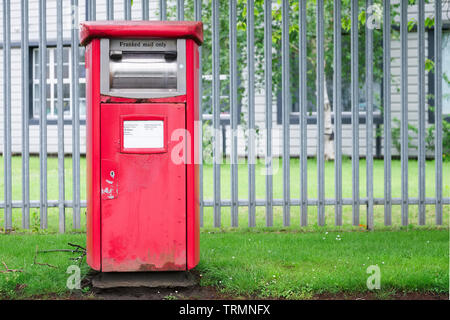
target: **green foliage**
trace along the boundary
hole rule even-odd
[[[425,20],[425,27],[428,28],[432,28],[434,26],[435,22],[435,18],[433,17],[426,17]]]
[[[169,295],[164,296],[164,298],[162,299],[167,300],[177,300],[177,298],[174,294],[173,296],[171,292]]]
[[[18,272],[9,272],[7,273],[0,273],[0,284],[1,282],[0,296],[7,296],[12,299],[16,298],[18,295],[18,293],[16,289],[18,284],[22,283],[23,281],[23,277],[22,273]],[[3,268],[3,266],[0,267]]]
[[[203,136],[202,142],[203,158],[203,162],[207,163],[211,163],[212,162],[213,154],[213,147],[212,143],[213,137],[211,129],[212,129],[211,125],[210,120],[208,120],[203,122],[202,130]]]
[[[307,0],[306,8],[307,12],[307,59],[308,107],[311,113],[315,108],[316,78],[316,0]],[[299,2],[292,0],[288,2],[290,7],[289,22],[289,29],[290,83],[292,103],[296,103],[299,85]],[[242,103],[245,92],[244,81],[247,58],[247,0],[236,0],[237,12],[237,40],[238,100]],[[351,7],[351,0],[343,0],[341,15],[342,39],[342,84],[344,89],[343,96],[344,110],[349,107],[349,96],[351,59],[350,55]],[[282,73],[281,62],[282,20],[287,20],[282,15],[281,0],[275,0],[272,9],[272,39],[273,57],[272,61],[273,87],[274,97],[281,88],[281,77]],[[255,58],[255,84],[258,90],[264,87],[264,63],[264,0],[254,0],[254,25],[255,49],[253,53]],[[230,30],[229,1],[219,1],[219,47],[220,75],[226,75],[230,74],[230,49],[229,34]],[[330,87],[333,75],[333,20],[334,0],[324,0],[324,23],[325,67],[326,81]],[[202,20],[204,24],[204,43],[202,47],[202,56],[203,74],[210,77],[212,68],[212,9],[210,0],[202,0]],[[379,20],[380,28],[373,30],[374,55],[373,70],[374,82],[381,82],[383,76],[382,65],[382,55],[383,51],[382,40],[382,0],[373,0],[374,9],[371,13]],[[367,17],[365,0],[359,0],[358,24],[359,80],[360,89],[364,89],[365,77],[365,37],[366,31],[365,24]],[[212,104],[212,93],[211,78],[203,80],[203,108],[205,113],[211,112]],[[229,111],[229,78],[220,80],[221,112]],[[391,10],[392,38],[399,38],[398,21],[400,4],[394,3]],[[194,20],[194,0],[186,0],[185,5],[185,20]],[[168,6],[168,19],[176,19],[176,6]],[[427,17],[425,23],[427,28],[431,28],[434,24],[434,18]],[[431,71],[433,62],[427,59],[426,64],[427,71]],[[407,23],[410,30],[416,25],[416,21],[412,19]],[[409,0],[410,5],[416,4],[417,0]],[[330,99],[332,99],[332,90],[329,90]],[[377,105],[381,108],[381,101],[377,101]]]
[[[396,125],[392,127],[391,133],[391,137],[393,146],[394,146],[399,154],[401,151],[401,122],[398,118],[394,118],[393,121]],[[418,131],[418,129],[414,126],[412,124],[408,124],[408,148],[413,149],[417,149],[417,146],[412,143],[413,137],[412,133],[413,134],[417,135]]]
[[[444,119],[442,123],[442,133],[443,155],[443,159],[446,161],[450,161],[450,122],[449,122]],[[428,150],[434,151],[435,149],[435,124],[434,124],[427,128],[426,145]]]
[[[314,111],[316,103],[316,0],[308,0],[306,5],[307,29],[307,93],[308,109],[310,114]],[[203,112],[212,113],[212,83],[211,79],[212,61],[212,9],[210,0],[202,0],[202,20],[204,24],[204,43],[202,47],[202,74],[208,77],[203,83]],[[237,15],[236,19],[238,86],[238,102],[242,103],[245,93],[244,80],[247,63],[247,0],[236,0]],[[290,0],[289,29],[290,86],[292,103],[297,103],[299,80],[299,1]],[[342,80],[344,109],[348,110],[350,98],[349,93],[351,69],[350,43],[351,21],[351,0],[343,0],[341,15],[342,41]],[[281,90],[281,78],[282,74],[281,61],[282,20],[287,18],[282,16],[281,0],[275,0],[272,9],[272,44],[273,52],[272,65],[273,97]],[[254,4],[255,70],[256,90],[263,88],[265,71],[264,60],[264,0],[255,0]],[[230,43],[229,34],[230,30],[229,1],[219,1],[219,67],[221,75],[230,75]],[[334,4],[333,0],[324,0],[324,31],[325,73],[328,86],[332,83],[334,50],[333,16]],[[375,82],[381,82],[383,77],[382,62],[383,49],[382,42],[383,29],[382,8],[382,0],[373,0],[375,9],[372,14],[376,16],[380,23],[380,29],[373,29],[373,68],[373,78]],[[358,58],[359,86],[362,91],[365,83],[365,42],[367,13],[365,0],[359,0],[358,25]],[[220,80],[220,112],[227,112],[229,108],[229,77]],[[399,3],[393,3],[391,10],[391,35],[393,39],[399,39]],[[185,5],[185,20],[194,20],[194,0],[186,0]],[[397,125],[392,132],[395,149],[400,150],[400,133],[398,119],[393,119]],[[212,137],[208,132],[204,139],[205,154],[210,155],[212,151]],[[417,135],[417,130],[413,125],[408,125],[410,148],[418,148],[412,144],[412,135]],[[425,68],[427,72],[434,72],[434,60],[425,59]],[[176,19],[176,6],[168,6],[168,19]],[[433,17],[425,17],[425,28],[432,28],[435,22]],[[375,105],[381,109],[383,108],[380,95],[375,92]],[[417,25],[417,21],[412,17],[407,26],[410,31]],[[246,125],[245,112],[239,114],[241,127]],[[417,0],[409,0],[409,5],[417,5]],[[332,101],[332,90],[329,90],[329,97]],[[448,82],[448,77],[444,72],[443,77]]]
[[[425,58],[425,69],[427,72],[431,72],[434,71],[434,65],[435,65],[434,61],[431,60],[427,58],[426,60]]]
[[[444,160],[450,160],[450,124],[445,118],[442,122],[442,129],[443,157]],[[399,154],[401,151],[401,137],[400,133],[401,127],[401,121],[395,117],[392,121],[396,124],[392,128],[391,133],[392,143]],[[426,149],[431,152],[434,152],[435,146],[435,124],[428,126],[426,133],[425,141],[426,145]],[[418,135],[418,128],[412,124],[408,124],[408,147],[411,149],[418,149],[417,145],[413,143],[413,138]]]
[[[40,218],[39,213],[35,210],[33,210],[31,214],[31,229],[33,233],[39,232],[40,228]]]
[[[412,20],[411,20],[409,21],[408,22],[408,31],[412,31],[412,30],[415,26],[416,25],[416,21]]]
[[[307,0],[307,65],[308,99],[311,106],[315,106],[316,45],[316,4],[314,0]],[[299,86],[298,68],[299,64],[299,5],[298,1],[290,1],[289,30],[290,51],[290,86],[293,100]],[[242,77],[245,73],[245,69],[247,61],[247,19],[246,0],[237,0],[237,63],[239,83],[238,98],[241,102],[245,90]],[[255,0],[254,19],[255,55],[255,79],[257,89],[263,88],[264,82],[264,0]],[[277,0],[272,12],[272,39],[273,57],[272,61],[273,85],[273,92],[279,91],[281,87],[281,59],[282,19],[281,4],[281,0]],[[220,75],[229,75],[229,1],[219,1],[219,8]],[[202,0],[202,19],[204,23],[204,43],[202,47],[203,75],[210,75],[212,68],[211,1]],[[325,26],[325,70],[327,81],[331,82],[333,71],[333,1],[326,0],[324,4]],[[342,7],[343,51],[342,49],[343,83],[350,83],[350,41],[348,33],[350,29],[350,0],[343,0]],[[364,72],[365,58],[364,50],[365,32],[364,24],[366,17],[364,0],[359,0],[360,9],[358,26],[359,50],[359,69],[360,87],[364,84],[365,70]],[[382,34],[381,29],[374,29],[374,80],[380,80],[382,76],[382,48],[381,44]],[[229,110],[229,100],[227,96],[229,89],[229,79],[221,79],[220,84],[221,98],[221,108],[223,112]],[[211,112],[211,82],[207,80],[203,84],[204,98],[204,112]],[[185,16],[187,20],[193,20],[193,0],[186,0],[185,5],[186,11]],[[168,19],[176,17],[176,7],[168,8]],[[375,5],[381,6],[382,0],[375,0]]]

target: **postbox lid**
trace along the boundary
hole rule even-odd
[[[186,38],[193,39],[197,44],[201,45],[203,42],[203,26],[202,22],[192,21],[131,21],[127,20],[123,21],[87,21],[80,24],[80,43],[84,46],[88,44],[93,38],[144,38],[148,37],[167,38]]]

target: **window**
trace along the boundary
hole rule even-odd
[[[442,82],[442,110],[443,118],[450,122],[450,61],[445,57],[448,57],[450,53],[450,25],[444,23],[442,33]],[[435,104],[435,99],[434,95],[435,91],[435,76],[434,71],[428,72],[428,105],[432,107],[428,109],[428,123],[435,124],[435,111],[433,107]],[[435,49],[434,36],[435,38],[434,28],[431,28],[428,32],[428,59],[435,61]]]
[[[341,83],[341,100],[344,123],[348,123],[352,109],[351,100],[351,37],[349,32],[342,32]],[[382,112],[383,107],[382,103],[383,99],[382,83],[383,79],[383,57],[382,34],[381,30],[374,30],[373,39],[373,77],[372,81],[373,91],[373,111],[374,117],[380,117]],[[316,54],[312,51],[308,51],[307,56],[307,74],[306,78],[307,86],[307,114],[311,118],[308,123],[315,123],[317,107],[316,94]],[[364,29],[359,33],[358,42],[358,55],[359,95],[358,108],[361,118],[359,123],[364,123],[365,119],[367,104],[366,100],[365,59],[365,40]],[[291,111],[295,113],[299,112],[299,54],[291,52],[290,67],[291,107]],[[325,48],[327,58],[325,62],[324,69],[328,99],[330,102],[332,110],[334,110],[333,101],[333,63],[331,63],[333,54],[333,48],[330,44],[331,48]],[[277,123],[282,124],[282,109],[281,90],[277,87]],[[290,122],[294,124],[298,123],[297,116],[291,116]],[[311,41],[315,46],[315,39]],[[281,69],[281,65],[277,66]]]
[[[47,75],[46,84],[46,101],[47,119],[52,120],[57,120],[58,97],[57,92],[57,51],[55,47],[48,47],[47,52],[46,75]],[[70,47],[63,47],[63,100],[64,118],[70,120],[72,115],[72,107],[71,99],[72,93],[71,80],[72,74],[71,55],[71,51]],[[32,72],[33,76],[32,93],[32,115],[34,119],[39,119],[40,101],[40,82],[39,49],[35,47],[32,51]],[[86,106],[85,87],[86,89],[85,70],[84,47],[79,47],[79,74],[80,116],[84,119],[86,112]]]

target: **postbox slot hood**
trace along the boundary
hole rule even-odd
[[[110,67],[110,85],[111,89],[131,89],[136,88],[159,89],[177,89],[177,74],[178,70],[176,58],[171,60],[166,59],[165,53],[153,52],[140,52],[126,51],[121,54],[121,59],[111,59],[109,63]],[[115,53],[116,57],[119,54]]]
[[[203,26],[202,22],[184,21],[118,21],[87,21],[80,24],[80,43],[85,46],[94,38],[157,38],[192,39],[200,46],[203,42]]]

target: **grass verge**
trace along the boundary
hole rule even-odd
[[[15,299],[20,299],[32,297],[38,297],[44,299],[52,297],[67,297],[72,292],[66,287],[67,280],[70,274],[66,273],[69,266],[77,263],[69,259],[80,255],[64,252],[40,253],[36,254],[36,250],[69,249],[68,242],[85,246],[85,234],[80,233],[78,234],[26,234],[0,234],[0,271],[5,271],[4,262],[9,269],[19,270],[22,272],[14,272],[0,273],[0,298]],[[85,276],[89,270],[89,268],[84,259],[80,266],[80,274],[81,278]]]
[[[367,268],[371,265],[379,265],[381,275],[381,289],[376,293],[381,296],[401,292],[420,292],[449,293],[449,230],[413,230],[407,231],[343,232],[311,232],[307,233],[297,232],[238,232],[232,233],[210,232],[201,234],[202,254],[198,269],[202,274],[202,285],[215,285],[224,293],[237,295],[294,299],[310,298],[317,294],[330,293],[359,293],[368,291],[366,283],[368,277]]]
[[[331,231],[304,232],[257,228],[249,230],[241,229],[227,232],[207,231],[201,233],[201,261],[196,269],[201,275],[201,286],[214,286],[222,293],[236,297],[246,297],[298,299],[307,299],[319,294],[356,293],[367,292],[367,266],[379,265],[381,274],[381,289],[375,292],[381,298],[386,298],[395,293],[404,292],[429,292],[437,294],[449,294],[449,231],[444,229],[413,229],[394,231],[357,232]],[[22,269],[24,272],[0,273],[0,297],[11,299],[35,297],[67,297],[71,292],[66,286],[68,275],[65,270],[74,262],[68,259],[74,256],[69,253],[42,253],[37,256],[37,262],[51,264],[57,268],[34,264],[36,245],[41,250],[67,248],[67,242],[85,245],[85,234],[1,234],[0,239],[0,262],[5,262],[10,269]],[[81,277],[87,274],[89,268],[84,261],[81,265]]]

